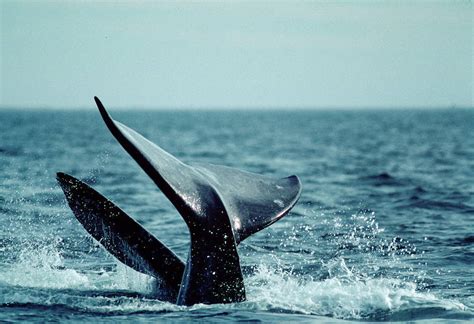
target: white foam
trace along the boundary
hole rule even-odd
[[[152,293],[155,285],[155,279],[144,274],[140,273],[117,261],[115,271],[111,272],[104,271],[99,274],[101,275],[94,278],[94,285],[96,289],[107,290],[128,290],[146,294]]]
[[[0,279],[2,283],[15,286],[43,288],[87,288],[91,286],[89,279],[84,275],[79,273],[75,270],[65,268],[60,251],[53,245],[45,245],[40,247],[36,247],[26,246],[20,253],[17,261],[6,268]]]
[[[116,264],[115,271],[107,271],[103,270],[95,271],[89,271],[85,273],[66,267],[61,251],[57,246],[56,242],[50,242],[41,246],[35,245],[24,244],[19,252],[16,262],[8,265],[1,270],[0,282],[4,284],[23,287],[60,289],[105,290],[128,290],[148,294],[154,290],[154,279],[146,275],[139,273],[117,261],[111,257]]]
[[[464,305],[458,302],[442,300],[430,293],[418,291],[415,283],[402,281],[398,279],[382,278],[359,278],[348,269],[343,259],[339,259],[337,263],[339,268],[336,276],[320,281],[309,278],[302,279],[295,275],[278,270],[272,270],[266,265],[259,266],[255,274],[247,279],[248,300],[246,307],[263,310],[278,309],[288,312],[334,317],[344,319],[355,319],[364,318],[371,314],[382,311],[394,311],[417,304],[429,304],[447,309],[463,309]]]
[[[463,310],[467,307],[454,300],[445,300],[425,291],[419,291],[415,283],[395,278],[364,278],[360,273],[356,274],[347,267],[343,258],[338,258],[324,265],[328,277],[323,280],[311,278],[308,274],[303,277],[274,266],[275,260],[262,261],[255,272],[245,279],[248,301],[224,306],[228,308],[273,311],[333,317],[343,319],[364,319],[381,312],[391,312],[420,307],[438,307],[448,310]],[[151,277],[141,274],[117,262],[114,271],[99,270],[82,273],[66,267],[60,251],[55,244],[39,247],[26,247],[22,250],[16,263],[1,269],[0,283],[5,285],[38,288],[110,291],[120,291],[124,290],[146,294],[152,293],[155,282]],[[67,305],[90,311],[107,313],[115,311],[126,312],[149,311],[183,311],[219,306],[203,305],[196,305],[191,308],[178,306],[151,298],[138,298],[124,295],[108,296],[107,294],[90,296],[65,292],[68,296]],[[1,297],[2,303],[22,302],[33,302],[45,305],[64,302],[62,297],[56,293],[44,292],[39,294],[12,290],[10,294]]]

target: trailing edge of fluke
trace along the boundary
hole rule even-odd
[[[111,118],[99,99],[94,98],[105,123],[115,138],[155,183],[176,208],[189,228],[191,241],[188,258],[186,264],[168,248],[112,202],[80,180],[61,172],[57,172],[57,179],[75,216],[91,236],[101,243],[103,247],[124,264],[138,271],[156,278],[160,285],[159,298],[183,305],[241,302],[246,298],[237,245],[246,238],[282,218],[296,204],[301,192],[301,183],[297,176],[276,179],[223,166],[199,163],[185,164],[133,130]]]

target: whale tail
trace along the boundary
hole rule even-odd
[[[89,233],[120,261],[137,270],[158,277],[175,290],[179,288],[177,303],[188,305],[196,303],[216,303],[240,301],[245,299],[245,291],[236,246],[247,237],[275,222],[288,213],[298,200],[301,192],[301,184],[297,176],[276,179],[227,167],[209,164],[185,164],[133,130],[111,118],[98,98],[94,98],[106,125],[116,139],[156,184],[179,212],[189,227],[191,240],[190,252],[186,266],[167,248],[117,207],[104,197],[80,181],[62,173],[58,173],[58,180],[75,215]],[[181,274],[182,279],[179,285],[176,280]]]

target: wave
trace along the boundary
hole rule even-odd
[[[22,152],[21,148],[5,147],[0,147],[0,156],[2,155],[12,157],[16,157],[21,155],[22,153]]]
[[[466,204],[458,202],[452,202],[440,200],[424,199],[417,195],[414,195],[409,198],[409,203],[405,204],[400,207],[407,208],[418,208],[432,210],[438,210],[455,211],[463,213],[470,213],[474,212],[474,208]]]
[[[404,312],[412,314],[402,320],[417,319],[413,314],[417,313],[421,316],[423,312],[418,310],[433,308],[447,310],[455,310],[463,313],[468,308],[460,302],[438,298],[434,294],[418,290],[416,283],[390,278],[362,278],[351,271],[346,265],[344,259],[340,258],[326,265],[333,276],[322,281],[309,278],[304,279],[288,273],[272,270],[267,265],[261,265],[255,275],[249,278],[249,302],[252,308],[268,310],[277,309],[281,311],[332,317],[343,319],[400,320],[400,314]],[[443,313],[436,315],[442,317]]]
[[[224,310],[237,311],[266,311],[272,313],[286,313],[328,317],[340,319],[393,320],[408,320],[428,318],[427,311],[434,318],[465,318],[473,316],[473,310],[455,300],[441,298],[427,291],[420,290],[416,283],[396,278],[369,278],[355,272],[347,266],[344,258],[338,257],[322,265],[329,275],[324,279],[313,278],[311,273],[299,274],[263,261],[245,276],[248,298],[246,302],[228,305],[195,305],[191,307],[179,306],[154,299],[154,279],[139,273],[119,263],[111,270],[104,269],[83,271],[68,268],[56,243],[39,248],[26,248],[16,262],[0,269],[0,308],[41,308],[45,306],[51,307],[60,312],[71,310],[78,312],[107,315],[147,313],[192,312],[196,311],[213,313]]]
[[[404,179],[398,178],[392,175],[387,172],[383,172],[378,174],[360,177],[359,179],[364,182],[370,185],[378,187],[379,186],[401,186],[409,184],[410,182]]]

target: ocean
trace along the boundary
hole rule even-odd
[[[154,299],[153,279],[122,265],[89,236],[73,215],[55,179],[56,172],[63,171],[83,180],[113,201],[185,260],[189,246],[189,234],[185,223],[172,205],[112,136],[95,110],[0,110],[0,321],[86,321],[113,322],[125,320],[147,322],[193,320],[207,322],[235,321],[270,322],[280,321],[315,322],[355,321],[474,320],[474,109],[405,110],[263,111],[116,111],[110,106],[109,111],[115,119],[136,130],[184,162],[203,162],[225,165],[274,177],[299,176],[303,186],[301,198],[292,211],[278,222],[245,240],[238,248],[247,292],[247,301],[233,304],[179,306]]]

